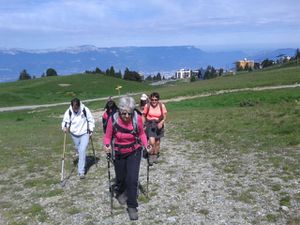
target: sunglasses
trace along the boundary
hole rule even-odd
[[[151,99],[151,101],[158,101],[158,99]]]
[[[128,115],[131,116],[132,114],[133,113],[125,112],[121,112],[121,115],[124,116]]]

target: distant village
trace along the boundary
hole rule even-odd
[[[250,72],[250,71],[262,69],[276,64],[281,64],[286,63],[297,60],[299,61],[300,56],[299,49],[297,49],[295,56],[288,56],[283,54],[278,56],[276,61],[272,60],[266,59],[261,62],[255,62],[254,60],[250,60],[245,58],[243,60],[239,60],[234,63],[236,67],[231,70],[226,70],[222,68],[214,68],[213,66],[209,66],[205,69],[195,69],[197,70],[187,69],[183,68],[176,71],[174,75],[170,78],[173,79],[183,79],[188,78],[193,79],[209,79],[220,76],[225,75],[234,75],[236,72],[241,71],[246,71]]]

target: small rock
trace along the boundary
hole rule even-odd
[[[290,209],[286,206],[282,206],[280,207],[283,211],[288,212],[289,210]]]
[[[166,219],[171,222],[176,222],[176,218],[174,217],[170,217]]]

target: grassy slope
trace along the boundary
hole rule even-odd
[[[120,85],[122,86],[121,93],[122,94],[130,92],[136,92],[149,89],[150,87],[143,83],[128,81],[95,74],[88,75],[77,75],[65,76],[49,77],[32,80],[19,81],[10,83],[0,83],[0,107],[23,105],[42,104],[60,102],[68,102],[71,98],[75,96],[81,99],[97,98],[106,96],[119,95],[115,88]],[[69,86],[60,86],[68,83]]]
[[[247,73],[242,73],[237,75],[220,77],[215,79],[195,82],[191,83],[177,83],[177,86],[172,83],[160,91],[160,92],[164,98],[169,98],[178,96],[193,95],[205,92],[210,92],[218,90],[231,89],[244,88],[262,86],[268,86],[286,84],[292,84],[300,82],[300,67],[292,67],[282,68],[274,70],[262,71],[258,71]],[[180,90],[178,87],[179,84]]]
[[[300,154],[298,150],[300,143],[300,88],[257,92],[234,93],[218,96],[168,103],[168,124],[175,129],[168,131],[169,135],[173,136],[182,141],[186,139],[193,141],[212,142],[217,147],[210,152],[220,159],[227,157],[227,162],[214,165],[221,170],[231,176],[237,175],[245,163],[243,156],[254,154],[258,157],[258,163],[263,169],[266,164],[273,172],[273,176],[286,181],[286,186],[269,186],[279,197],[280,204],[290,206],[292,201],[297,201],[300,205],[300,193],[290,194],[282,191],[300,176]],[[62,106],[34,111],[25,111],[1,113],[0,121],[1,125],[0,136],[0,177],[1,195],[10,197],[13,201],[1,200],[1,210],[6,219],[17,224],[24,223],[33,223],[47,221],[47,217],[41,205],[32,204],[42,197],[61,196],[61,189],[52,188],[57,184],[60,170],[59,161],[62,149],[62,135],[60,131],[61,114],[66,108]],[[91,76],[70,76],[12,83],[5,85],[1,84],[1,106],[68,101],[71,96],[68,92],[78,91],[80,98],[95,98],[108,95],[115,91],[111,88],[116,86],[116,81],[110,78]],[[213,90],[285,84],[300,82],[299,67],[290,68],[245,74],[239,76],[225,77],[212,80],[185,84],[179,83],[175,86],[155,87],[162,94],[163,98],[168,98],[183,95],[190,95]],[[34,189],[36,193],[31,196],[32,202],[25,210],[16,205],[13,200],[22,198],[22,188]],[[124,88],[124,92],[142,90],[144,85],[120,81]],[[58,83],[72,83],[71,87],[59,88]],[[102,136],[99,122],[95,133],[96,137]],[[288,220],[298,222],[300,218],[292,214]],[[94,109],[100,109],[96,104],[88,104]],[[266,215],[266,220],[273,218],[273,214]],[[37,96],[41,97],[37,100],[33,100]],[[146,86],[146,93],[150,90]],[[28,92],[24,98],[24,92]]]
[[[164,98],[170,98],[178,96],[191,95],[218,90],[239,88],[261,86],[267,86],[285,84],[293,84],[299,81],[300,67],[294,67],[280,68],[275,70],[259,71],[248,73],[243,73],[239,75],[223,77],[211,80],[200,81],[192,83],[173,82],[162,87],[151,87],[144,83],[131,82],[100,75],[76,75],[68,76],[48,77],[41,79],[14,82],[10,83],[0,83],[0,107],[37,104],[42,104],[69,101],[72,97],[76,96],[82,99],[96,98],[114,95],[118,94],[115,89],[118,85],[122,85],[121,94],[126,93],[144,91],[148,93],[152,90],[158,90]],[[60,84],[70,84],[70,86],[60,86]]]

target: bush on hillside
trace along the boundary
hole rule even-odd
[[[46,74],[47,78],[49,76],[57,76],[57,72],[54,70],[56,69],[50,68],[48,69],[47,69]]]
[[[134,71],[129,71],[128,67],[127,69],[126,67],[124,74],[124,80],[129,80],[141,82],[142,80],[142,79],[139,73],[138,73]]]
[[[21,71],[19,76],[19,80],[30,80],[31,78],[31,77],[27,72],[25,69]]]

